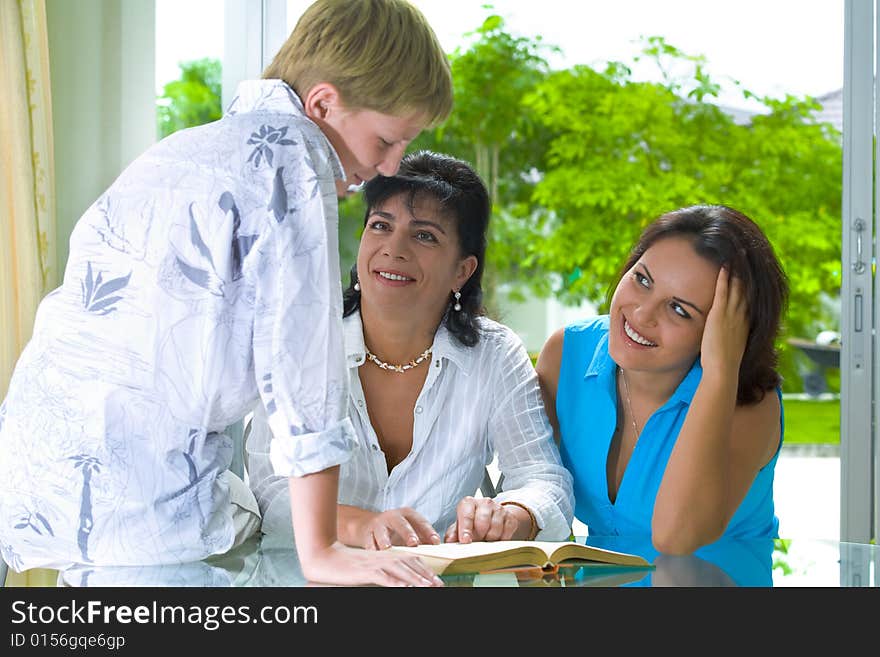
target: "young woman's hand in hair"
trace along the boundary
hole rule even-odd
[[[731,278],[727,267],[722,267],[718,275],[713,303],[707,317],[701,344],[701,364],[704,372],[738,374],[748,336],[749,326],[748,309],[741,279],[735,276]]]

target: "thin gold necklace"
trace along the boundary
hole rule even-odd
[[[382,369],[395,372],[402,373],[417,366],[426,360],[432,354],[432,346],[429,346],[421,355],[405,364],[393,364],[384,362],[372,353],[369,349],[365,347],[366,355],[367,360],[371,361]]]
[[[620,373],[624,384],[625,396],[627,407],[631,416],[632,425],[635,432],[635,441],[632,449],[634,450],[640,436],[640,431],[636,422],[635,415],[632,407],[626,375],[623,369],[619,368]]]

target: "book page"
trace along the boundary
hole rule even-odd
[[[550,554],[551,560],[555,563],[568,559],[573,559],[621,565],[644,566],[651,565],[639,555],[618,552],[573,542],[565,542],[561,543],[546,543],[541,547]]]
[[[561,543],[518,540],[510,540],[506,541],[461,543],[447,543],[436,545],[422,545],[414,547],[396,546],[392,549],[408,551],[421,556],[428,556],[454,560],[493,554],[521,548],[527,548],[531,550],[537,548],[547,554],[546,545],[554,549]]]
[[[433,570],[438,573],[465,572],[517,566],[546,566],[564,559],[572,559],[619,565],[648,566],[648,562],[639,556],[607,550],[570,541],[539,541],[509,540],[507,541],[463,543],[448,543],[437,545],[422,545],[415,547],[396,546],[389,549],[419,556]]]

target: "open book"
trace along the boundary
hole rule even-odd
[[[638,555],[619,552],[572,542],[509,540],[507,541],[463,543],[446,543],[438,545],[394,546],[391,550],[417,555],[438,575],[482,572],[513,567],[532,567],[551,568],[566,560],[640,567],[651,567],[650,563]]]

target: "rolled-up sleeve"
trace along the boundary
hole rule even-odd
[[[510,334],[507,343],[500,347],[506,351],[498,361],[503,364],[496,372],[497,379],[492,389],[498,392],[490,422],[490,440],[497,452],[499,469],[503,476],[503,490],[494,498],[500,502],[511,500],[524,505],[532,511],[539,529],[536,540],[564,540],[570,535],[573,512],[573,484],[571,474],[563,465],[552,436],[552,429],[545,412],[536,373],[524,346],[514,334]]]
[[[347,461],[356,443],[353,427],[347,415],[348,377],[345,361],[341,319],[342,307],[336,232],[338,222],[336,214],[332,177],[322,183],[308,164],[309,158],[276,173],[272,198],[267,204],[270,229],[259,245],[262,257],[254,275],[255,309],[253,341],[255,375],[271,432],[270,456],[275,475],[300,476],[320,471]],[[280,192],[280,178],[285,192]]]

